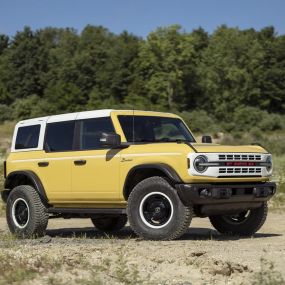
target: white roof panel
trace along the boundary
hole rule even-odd
[[[96,110],[83,112],[79,112],[76,118],[77,119],[85,119],[94,118],[105,117],[109,117],[111,113],[112,110],[110,109],[105,109],[103,110]]]

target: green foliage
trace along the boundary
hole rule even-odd
[[[231,132],[236,137],[241,137],[241,133],[247,132],[257,139],[265,140],[261,134],[265,131],[276,131],[285,129],[285,81],[285,36],[276,34],[273,27],[267,27],[259,31],[253,29],[243,30],[220,25],[210,36],[201,27],[187,34],[179,25],[159,28],[149,34],[146,40],[125,32],[118,35],[114,34],[104,27],[87,25],[80,34],[73,29],[47,28],[33,31],[28,26],[11,38],[5,35],[0,35],[0,122],[74,111],[104,108],[130,108],[176,112],[182,115],[194,131],[203,133],[208,132]],[[278,151],[284,147],[276,141]],[[264,142],[271,145],[271,139]]]
[[[268,112],[255,107],[245,106],[240,106],[235,109],[232,115],[231,121],[229,123],[225,122],[224,123],[225,128],[230,130],[231,128],[236,131],[249,131],[253,128],[258,129],[262,131],[274,131],[284,129],[285,127],[283,123],[285,123],[285,117],[277,114],[269,114]]]
[[[191,112],[183,112],[180,114],[181,116],[185,121],[188,126],[190,126],[192,131],[204,134],[208,132],[213,133],[219,130],[219,127],[216,120],[204,110],[195,110]]]

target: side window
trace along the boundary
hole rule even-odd
[[[36,148],[38,147],[40,128],[42,127],[39,125],[35,125],[31,126],[19,127],[17,133],[15,147],[15,149],[23,149]]]
[[[78,121],[79,125],[79,135],[80,133],[79,142],[79,149],[82,150],[98,149],[102,148],[101,145],[100,140],[102,133],[107,132],[115,132],[112,122],[110,117],[103,117],[101,118],[95,118],[82,120]]]
[[[47,124],[46,134],[45,139],[45,147],[48,151],[55,152],[65,151],[69,151],[73,150],[73,142],[75,125],[75,121],[67,121],[65,122],[61,122],[51,123]]]

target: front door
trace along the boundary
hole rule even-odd
[[[110,117],[104,117],[100,118],[97,118],[78,120],[76,125],[78,142],[77,149],[74,153],[74,158],[71,165],[72,171],[72,198],[77,201],[88,202],[96,202],[107,203],[113,201],[118,200],[119,196],[119,168],[120,156],[118,150],[103,149],[101,145],[100,139],[103,132],[114,132],[114,128]]]

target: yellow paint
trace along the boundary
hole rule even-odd
[[[7,161],[7,173],[22,170],[31,170],[41,179],[50,203],[56,206],[76,207],[123,207],[127,204],[123,196],[123,189],[126,178],[130,170],[137,165],[146,164],[166,164],[172,167],[178,174],[185,183],[241,182],[247,182],[268,181],[269,177],[253,178],[219,178],[190,176],[187,170],[187,155],[194,150],[185,144],[169,143],[151,143],[147,144],[142,144],[132,145],[128,148],[115,150],[97,150],[47,153],[42,151],[15,152],[10,154]],[[200,144],[196,143],[192,145],[200,152],[237,152],[266,153],[264,149],[258,146],[226,146],[211,144]],[[133,111],[112,111],[111,116],[116,132],[121,135],[122,142],[127,142],[117,117],[119,115],[132,115]],[[134,111],[135,115],[144,115],[173,117],[180,118],[173,114],[154,112]],[[75,166],[74,160],[86,160],[86,164],[81,166]],[[45,161],[49,162],[49,167],[39,167],[37,163],[41,161]]]

